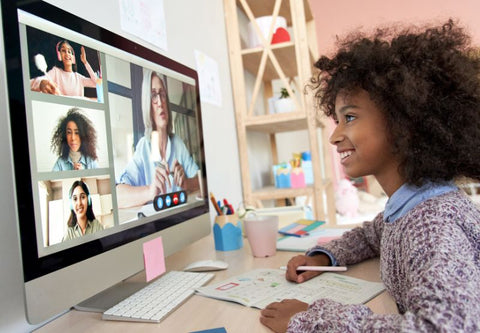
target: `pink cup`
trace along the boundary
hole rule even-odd
[[[258,257],[267,257],[275,255],[278,230],[278,216],[258,216],[250,216],[244,219],[244,224],[246,236],[248,239],[253,256]]]

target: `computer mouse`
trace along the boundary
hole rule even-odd
[[[228,268],[228,263],[225,262],[220,260],[202,260],[191,263],[184,268],[184,271],[197,272],[206,271],[210,271],[223,270]]]

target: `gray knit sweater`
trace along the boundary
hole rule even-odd
[[[461,191],[453,191],[426,200],[392,223],[383,223],[383,213],[379,214],[372,222],[365,222],[363,226],[346,233],[341,239],[330,242],[325,248],[333,254],[340,265],[354,264],[369,258],[380,256],[380,266],[382,279],[388,291],[397,303],[400,314],[375,314],[366,305],[343,305],[327,299],[320,299],[311,304],[307,311],[299,313],[290,320],[287,332],[480,332],[480,211]]]

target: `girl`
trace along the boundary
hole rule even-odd
[[[397,303],[399,314],[374,314],[366,305],[343,305],[327,299],[320,299],[309,305],[296,300],[286,300],[268,305],[261,313],[260,322],[277,332],[438,332],[480,332],[480,209],[453,183],[465,176],[480,181],[480,61],[469,46],[469,36],[451,20],[444,25],[420,31],[406,30],[391,38],[387,30],[378,30],[372,38],[353,36],[342,43],[335,56],[320,58],[315,65],[321,72],[312,82],[317,89],[316,95],[327,116],[332,116],[337,125],[329,140],[336,146],[347,175],[356,177],[373,174],[389,197],[384,211],[375,218],[323,247],[316,247],[289,261],[286,276],[288,280],[301,283],[317,275],[313,272],[296,272],[299,265],[350,265],[379,255],[382,281]]]
[[[95,217],[92,207],[92,202],[88,186],[82,180],[77,180],[72,185],[69,192],[69,196],[71,203],[71,213],[67,223],[68,227],[67,232],[64,237],[63,241],[80,237],[86,234],[94,233],[104,229],[100,223]]]
[[[138,141],[133,158],[127,165],[118,182],[117,189],[119,208],[143,205],[153,200],[156,195],[165,193],[178,191],[182,189],[193,191],[199,188],[199,184],[197,176],[198,167],[182,140],[172,132],[172,117],[169,107],[168,96],[164,80],[164,75],[144,68],[142,88],[142,107],[145,130],[144,136]]]
[[[59,156],[54,166],[52,171],[75,170],[89,169],[98,168],[96,148],[97,136],[96,131],[91,122],[78,108],[73,108],[68,111],[66,116],[60,119],[58,124],[54,132],[51,142],[51,149]]]
[[[77,72],[77,68],[74,50],[68,41],[64,40],[57,43],[56,50],[58,63],[45,75],[31,80],[31,90],[50,94],[70,96],[84,96],[84,87],[96,87],[98,77],[94,72],[87,60],[85,50],[83,46],[81,48],[80,60],[81,60],[90,76],[89,78],[85,77]]]

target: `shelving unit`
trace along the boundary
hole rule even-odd
[[[313,61],[317,56],[314,22],[307,0],[224,0],[225,15],[230,57],[230,62],[235,108],[243,190],[245,203],[262,207],[262,200],[276,200],[306,196],[312,205],[315,218],[325,220],[330,224],[335,224],[335,206],[331,178],[330,157],[328,153],[328,139],[324,129],[323,120],[315,114],[312,97],[302,93],[305,85],[311,77]],[[279,163],[276,133],[307,130],[313,168],[314,184],[305,188],[277,188],[270,186],[260,189],[252,189],[247,142],[248,132],[263,132],[269,137],[273,164]],[[264,37],[255,19],[264,16],[272,16],[274,21],[279,16],[285,17],[290,34],[290,41],[270,44],[274,28],[272,22],[268,39]],[[286,89],[294,100],[296,107],[295,111],[287,113],[268,114],[268,99],[273,97],[273,87],[276,80]],[[245,22],[252,22],[253,27],[264,46],[251,48],[245,47],[246,43],[241,37],[246,28]],[[250,73],[255,79],[253,84],[246,81],[245,72]]]

